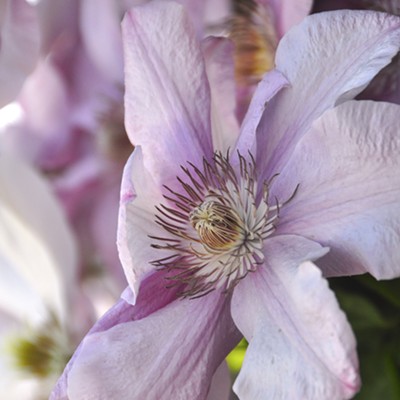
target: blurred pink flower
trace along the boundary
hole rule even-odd
[[[130,286],[121,299],[89,332],[66,368],[50,399],[62,400],[125,398],[136,399],[205,399],[212,375],[243,334],[249,342],[244,364],[233,388],[241,399],[349,399],[358,391],[359,383],[355,339],[348,323],[324,277],[369,272],[379,279],[399,276],[399,149],[397,105],[350,101],[399,50],[400,19],[374,12],[334,12],[309,17],[283,37],[276,52],[276,69],[266,75],[258,86],[240,131],[225,129],[225,120],[215,121],[215,94],[230,87],[209,63],[182,9],[172,3],[155,1],[132,10],[123,22],[126,81],[126,128],[131,141],[138,146],[126,165],[122,182],[118,242],[121,261]]]
[[[237,0],[232,2],[232,13],[226,24],[228,35],[234,44],[235,79],[237,87],[237,104],[236,113],[240,123],[247,112],[248,106],[257,84],[266,72],[273,69],[276,49],[280,40],[286,32],[309,14],[313,2],[309,0],[294,1],[290,0],[279,1],[269,0]]]
[[[39,26],[37,17],[33,6],[29,5],[26,0],[6,0],[1,2],[0,9],[0,84],[1,88],[0,95],[0,108],[15,99],[24,81],[34,68],[39,56]]]

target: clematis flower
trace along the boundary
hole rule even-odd
[[[215,128],[225,123],[212,124],[212,93],[218,92],[218,81],[204,62],[203,52],[181,7],[176,4],[156,1],[130,10],[123,22],[126,81],[126,127],[131,141],[137,145],[125,168],[122,184],[118,241],[120,256],[129,284],[120,301],[89,331],[67,366],[50,399],[57,400],[126,398],[133,399],[205,399],[215,371],[243,334],[249,343],[244,363],[233,389],[241,399],[350,399],[360,387],[354,335],[324,277],[369,272],[379,279],[400,276],[398,250],[400,178],[396,172],[399,164],[398,105],[351,101],[399,50],[400,19],[385,14],[370,12],[334,12],[310,16],[284,36],[276,51],[276,69],[266,75],[257,88],[239,133]]]

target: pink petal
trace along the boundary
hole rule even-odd
[[[123,35],[125,56],[126,88],[125,104],[126,108],[126,126],[129,137],[133,144],[142,146],[145,163],[157,184],[167,184],[170,180],[174,182],[179,165],[185,164],[189,160],[200,165],[203,155],[210,156],[212,147],[210,131],[210,93],[200,46],[182,6],[172,2],[155,1],[132,9],[125,17],[123,23]]]
[[[65,153],[68,142],[72,140],[72,135],[70,134],[70,106],[68,102],[68,89],[66,83],[55,65],[48,59],[39,62],[35,70],[26,81],[18,99],[21,105],[25,115],[23,129],[32,135],[33,139],[38,143],[40,149],[37,159],[41,156],[45,159],[52,158],[55,152],[60,153],[59,148],[63,148]],[[20,144],[24,147],[24,142]]]
[[[116,84],[123,85],[123,59],[122,38],[121,34],[120,23],[123,12],[122,8],[118,2],[108,0],[99,2],[95,0],[83,0],[81,5],[80,22],[82,37],[89,55],[96,66],[103,74],[105,78]]]
[[[51,52],[56,58],[57,63],[65,61],[65,56],[67,56],[78,39],[79,29],[79,8],[80,4],[79,0],[71,0],[67,3],[62,0],[40,0],[36,6],[39,18],[41,34],[41,48],[42,54],[47,54]]]
[[[202,400],[206,397],[213,374],[240,337],[229,315],[229,301],[217,291],[200,299],[194,300],[177,300],[143,319],[120,323],[105,331],[89,334],[84,340],[69,372],[67,381],[68,387],[67,391],[69,400],[83,399],[138,399],[157,400],[161,398],[174,399],[182,398]],[[52,397],[58,399],[63,397]]]
[[[39,30],[38,21],[35,8],[27,3],[25,0],[10,0],[4,1],[0,7],[0,36],[1,41],[0,56],[0,107],[15,99],[26,77],[33,69],[38,58],[39,52]]]
[[[341,102],[350,99],[360,92],[379,70],[389,63],[398,50],[400,41],[400,19],[383,13],[346,10],[317,14],[305,18],[302,23],[291,30],[281,41],[278,47],[276,57],[276,68],[291,82],[291,87],[280,92],[268,103],[257,133],[258,139],[258,166],[270,176],[280,171],[289,157],[300,137],[306,133],[313,121],[326,110]]]
[[[232,382],[231,383],[230,372],[227,363],[224,361],[218,368],[214,374],[212,380],[209,393],[206,400],[229,400],[230,398]]]
[[[312,0],[258,0],[256,1],[265,7],[271,6],[273,8],[276,22],[276,26],[277,32],[279,37],[282,37],[290,28],[299,23],[310,13],[313,2]]]
[[[232,314],[235,322],[249,342],[243,366],[234,386],[234,390],[241,400],[249,399],[253,400],[272,399],[342,400],[351,398],[359,388],[354,336],[344,314],[340,309],[334,295],[321,275],[321,271],[309,260],[321,256],[325,252],[317,244],[300,237],[290,236],[281,236],[267,240],[265,248],[266,264],[242,281],[235,290],[232,302]]]
[[[256,154],[256,131],[266,107],[268,103],[276,94],[289,85],[289,83],[285,76],[276,70],[273,70],[266,74],[265,74],[262,80],[258,85],[249,106],[248,111],[242,124],[240,135],[235,148],[242,154],[247,154],[247,150],[253,153],[251,154]]]
[[[140,283],[155,268],[149,263],[156,259],[157,255],[151,246],[152,240],[149,235],[161,237],[165,237],[165,233],[158,226],[155,222],[155,205],[160,204],[163,200],[160,190],[155,184],[151,175],[143,164],[143,159],[142,152],[140,147],[136,147],[134,152],[128,161],[125,167],[122,180],[121,193],[121,200],[118,220],[117,243],[120,260],[124,269],[127,280],[135,295],[137,295]]]
[[[239,128],[235,113],[236,104],[235,97],[235,89],[233,54],[234,49],[232,42],[226,38],[208,37],[203,43],[203,49],[206,65],[207,76],[210,83],[211,93],[211,114],[212,124],[213,146],[215,150],[219,150],[225,153],[235,142],[239,134]]]
[[[400,167],[399,106],[387,103],[379,103],[363,101],[354,101],[342,105],[326,113],[315,123],[313,128],[299,143],[288,164],[277,179],[273,194],[283,198],[291,193],[296,184],[300,184],[299,189],[292,201],[282,209],[278,230],[282,232],[299,234],[313,239],[331,248],[329,255],[325,258],[328,264],[323,264],[328,275],[350,275],[368,271],[377,278],[392,278],[400,275],[400,176],[398,171]]]

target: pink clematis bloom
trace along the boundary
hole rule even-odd
[[[123,172],[118,239],[120,256],[129,284],[120,301],[94,326],[78,348],[52,394],[51,400],[124,399],[206,399],[214,372],[243,335],[250,343],[234,389],[241,400],[276,399],[338,400],[351,398],[359,389],[358,364],[353,333],[324,276],[350,275],[368,272],[378,278],[399,277],[400,185],[398,152],[400,147],[398,105],[351,101],[399,50],[400,19],[376,12],[333,12],[308,17],[284,36],[276,51],[276,69],[266,75],[258,86],[239,132],[223,129],[224,121],[212,121],[218,84],[225,85],[203,60],[203,51],[182,8],[173,3],[155,1],[131,10],[123,21],[126,81],[126,128],[131,141],[137,145]]]

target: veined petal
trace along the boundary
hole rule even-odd
[[[359,388],[354,336],[344,314],[340,309],[334,295],[321,275],[321,271],[310,261],[324,254],[324,249],[315,243],[300,237],[290,236],[281,236],[267,240],[264,252],[267,263],[245,279],[235,289],[232,301],[232,315],[236,324],[249,342],[243,366],[234,385],[234,390],[241,400],[285,399],[330,400],[340,400],[352,398]]]
[[[281,91],[268,103],[257,132],[258,148],[257,160],[259,167],[268,176],[281,171],[298,141],[308,130],[313,122],[326,110],[344,101],[352,98],[362,90],[379,70],[389,63],[391,59],[398,51],[400,42],[400,18],[381,13],[348,10],[317,14],[305,18],[303,22],[289,31],[282,39],[278,47],[276,57],[276,68],[286,76],[291,86]]]
[[[229,314],[229,301],[217,291],[200,299],[194,300],[178,300],[173,302],[143,319],[117,324],[104,331],[89,334],[83,341],[70,369],[67,381],[68,387],[67,391],[69,400],[86,399],[103,399],[120,398],[157,400],[161,398],[180,399],[204,399],[207,394],[213,374],[240,337]],[[125,309],[129,313],[133,306]],[[52,396],[53,400],[61,398]]]
[[[212,148],[210,122],[210,93],[201,49],[189,20],[182,6],[172,2],[152,1],[147,4],[133,8],[125,17],[122,25],[125,56],[126,88],[125,104],[126,110],[126,128],[132,144],[142,146],[145,165],[151,173],[155,181],[161,185],[175,180],[177,169],[189,159],[196,164],[200,165],[203,155],[210,156]]]
[[[203,41],[203,49],[206,65],[207,76],[210,82],[211,94],[211,112],[212,126],[213,146],[214,150],[218,150],[224,153],[235,143],[239,134],[239,127],[235,112],[236,105],[233,54],[233,43],[227,38],[209,37]]]
[[[165,290],[167,273],[163,272],[157,272],[148,276],[144,281],[141,288],[140,294],[136,297],[129,286],[126,289],[122,294],[120,300],[101,318],[96,323],[89,332],[88,335],[95,333],[104,332],[115,326],[142,319],[171,303],[177,299],[176,290],[172,289]],[[82,343],[81,343],[66,366],[53,391],[51,397],[52,400],[68,400],[67,394],[69,373],[74,364],[76,359],[81,351]]]
[[[155,222],[155,206],[161,203],[163,198],[160,190],[154,182],[152,176],[143,164],[143,159],[141,147],[136,147],[133,153],[125,166],[122,179],[120,205],[119,211],[117,237],[117,243],[119,255],[127,280],[136,296],[137,294],[141,280],[155,268],[149,263],[156,258],[154,250],[151,246],[152,241],[148,235],[165,237],[165,233]]]
[[[278,232],[301,234],[331,248],[331,252],[324,259],[322,264],[327,275],[350,275],[369,272],[377,278],[386,279],[400,276],[400,177],[399,173],[400,163],[400,125],[399,116],[400,106],[392,104],[367,101],[354,101],[342,105],[326,113],[314,124],[313,128],[298,144],[288,164],[276,181],[273,191],[276,196],[286,196],[299,183],[299,188],[294,198],[281,212]]]
[[[275,69],[265,74],[262,80],[258,85],[250,103],[248,111],[242,124],[241,129],[236,148],[241,154],[246,154],[249,150],[252,154],[256,154],[256,131],[268,102],[280,91],[285,87],[289,86],[289,83],[285,76]],[[236,151],[233,152],[235,155]]]

